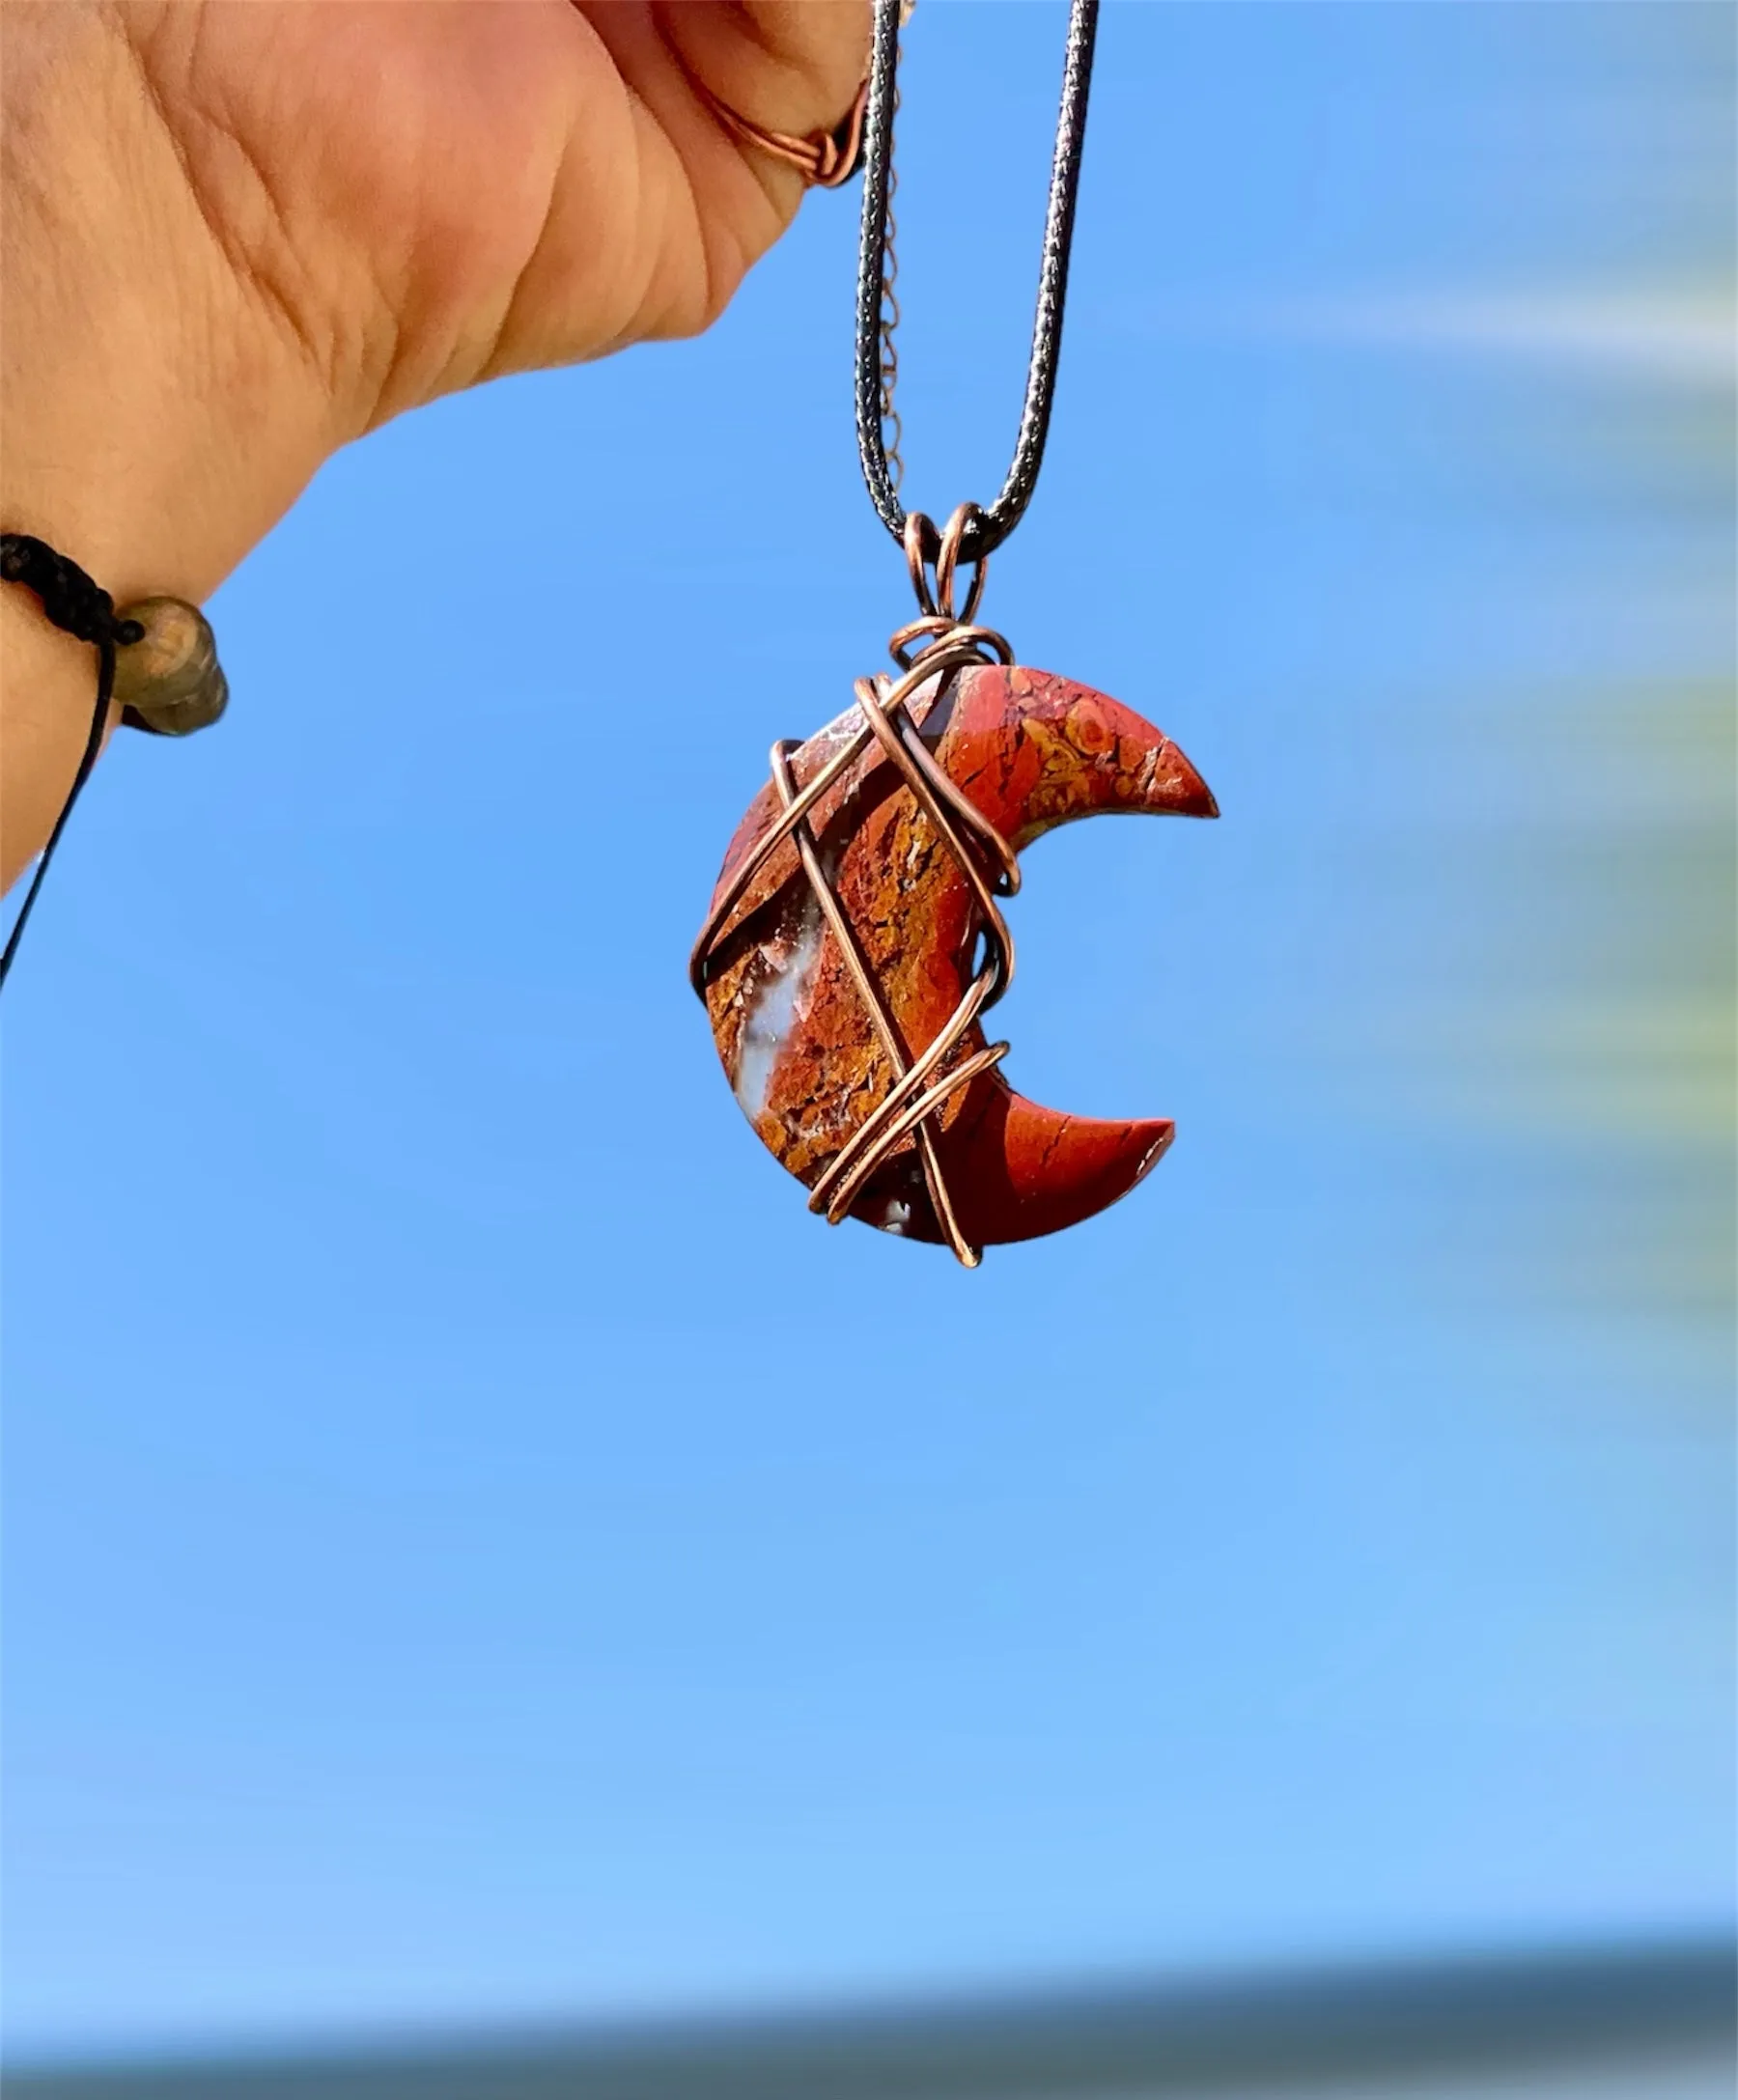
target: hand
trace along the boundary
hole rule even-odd
[[[7,68],[0,77],[0,270],[8,315],[0,349],[0,510],[9,528],[39,532],[122,598],[156,589],[203,599],[284,512],[332,450],[407,407],[508,372],[582,360],[639,341],[704,329],[796,210],[801,178],[721,126],[694,82],[759,124],[799,135],[834,125],[867,68],[868,0],[3,0]],[[5,610],[3,869],[8,882],[44,838],[87,728],[91,653],[39,632],[29,602]]]
[[[511,370],[575,361],[636,341],[703,329],[793,214],[801,189],[796,173],[726,132],[695,91],[696,79],[755,121],[801,134],[838,120],[866,70],[867,0],[124,0],[111,14],[204,228],[236,275],[242,299],[294,346],[359,429],[438,393]]]

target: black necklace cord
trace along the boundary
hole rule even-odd
[[[1054,393],[1098,14],[1098,0],[1072,0],[1026,388],[1013,459],[997,499],[986,510],[976,511],[960,552],[969,562],[987,556],[1013,532],[1032,496],[1042,462]],[[904,544],[906,519],[886,453],[884,420],[886,394],[882,316],[883,256],[886,248],[901,0],[876,0],[865,131],[865,165],[857,283],[855,370],[856,425],[862,472],[877,512],[892,536]]]
[[[21,583],[39,598],[44,614],[56,628],[98,648],[98,669],[96,701],[86,744],[70,787],[0,957],[0,988],[7,981],[24,930],[58,844],[100,752],[113,696],[117,648],[143,640],[146,630],[140,620],[117,617],[112,599],[79,566],[39,539],[23,534],[0,533],[0,581]]]

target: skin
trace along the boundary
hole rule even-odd
[[[866,70],[869,0],[0,0],[0,522],[49,540],[124,602],[155,591],[203,601],[285,513],[331,452],[419,404],[512,372],[573,363],[707,327],[794,214],[803,190],[798,172],[732,136],[694,90],[695,78],[753,122],[800,136],[838,122]],[[0,881],[9,884],[45,842],[89,728],[95,656],[49,627],[26,592],[0,590]]]

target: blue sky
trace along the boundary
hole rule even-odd
[[[1151,1182],[1089,1227],[957,1271],[940,1253],[818,1223],[739,1118],[684,970],[721,852],[773,741],[830,718],[907,612],[902,567],[857,482],[849,403],[855,191],[817,198],[712,336],[440,404],[342,456],[212,605],[236,699],[220,732],[181,748],[123,740],[83,803],[14,980],[7,1064],[7,2025],[23,2051],[738,2002],[1707,1924],[1731,1909],[1729,1365],[1724,1279],[1697,1280],[1730,1187],[1703,1050],[1731,812],[1702,697],[1732,669],[1729,313],[1732,21],[1721,7],[1107,6],[1057,416],[1037,503],[993,570],[986,611],[1029,661],[1109,690],[1175,735],[1219,793],[1219,826],[1087,826],[1035,849],[1017,910],[1010,1075],[1028,1094],[1087,1112],[1174,1114],[1179,1140]],[[923,1],[911,29],[900,158],[908,496],[938,514],[999,482],[1019,403],[1060,48],[1060,7]]]

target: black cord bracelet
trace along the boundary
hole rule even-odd
[[[5,985],[26,924],[58,844],[101,748],[112,703],[120,696],[122,725],[159,735],[187,735],[219,718],[229,695],[210,625],[196,606],[175,597],[149,598],[117,611],[112,599],[81,567],[42,541],[28,534],[0,532],[0,581],[21,584],[37,597],[47,619],[58,629],[97,648],[99,663],[91,727],[78,767],[0,957],[0,988]]]

